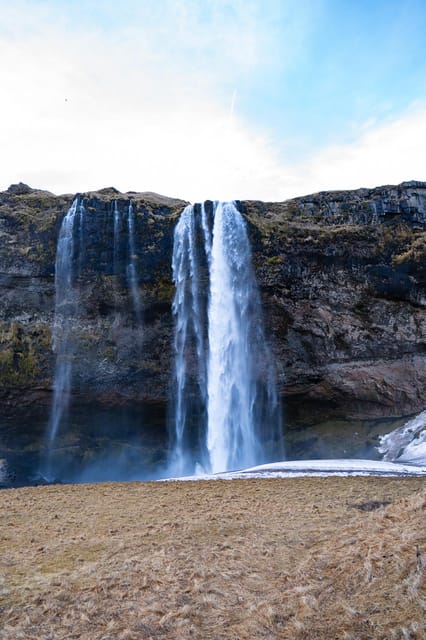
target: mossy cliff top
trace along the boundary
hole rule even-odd
[[[248,214],[260,212],[267,222],[289,222],[320,223],[330,225],[350,223],[357,224],[381,223],[388,224],[395,220],[413,225],[420,224],[426,224],[426,182],[416,181],[407,181],[397,185],[389,185],[369,189],[361,188],[356,190],[338,191],[324,191],[279,202],[245,201],[245,209]]]
[[[47,191],[32,188],[24,183],[9,186],[8,191],[0,192],[0,271],[30,276],[53,276],[56,251],[56,245],[61,223],[76,194],[55,195]],[[88,217],[95,217],[98,230],[102,228],[99,223],[111,213],[114,200],[122,209],[132,202],[136,219],[140,219],[149,227],[159,221],[161,226],[169,230],[187,202],[149,192],[141,193],[134,192],[122,193],[111,187],[95,191],[78,194],[84,203]]]
[[[426,283],[426,182],[408,181],[396,186],[388,186],[350,191],[327,191],[276,203],[253,201],[243,201],[240,206],[249,223],[255,257],[259,267],[277,267],[290,257],[299,259],[300,263],[307,261],[322,266],[333,263],[348,266],[385,266],[395,273],[405,274],[423,287]]]

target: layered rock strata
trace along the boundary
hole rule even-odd
[[[365,418],[406,415],[423,409],[426,380],[426,182],[407,182],[402,185],[342,192],[325,192],[280,203],[245,201],[237,204],[248,222],[256,273],[261,292],[266,325],[277,369],[279,389],[289,418],[293,423],[333,418]],[[171,307],[174,291],[170,267],[174,226],[186,202],[148,193],[121,193],[111,188],[81,195],[86,211],[83,258],[78,283],[80,298],[73,371],[73,397],[109,404],[156,403],[165,407],[169,397],[173,351],[173,321]],[[0,194],[0,398],[2,415],[13,415],[19,410],[31,411],[50,402],[54,364],[51,341],[54,316],[54,277],[56,244],[61,222],[75,194],[58,196],[19,184]],[[135,265],[142,308],[142,330],[136,320],[125,275],[127,255],[124,248],[114,257],[114,201],[122,215],[132,200],[135,225]]]

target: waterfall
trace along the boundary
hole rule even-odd
[[[141,302],[138,287],[135,259],[136,259],[135,244],[134,217],[134,213],[132,203],[129,201],[128,214],[128,243],[129,259],[127,267],[127,277],[132,298],[137,324],[141,325],[142,315]]]
[[[114,275],[117,275],[119,271],[119,258],[120,236],[120,218],[117,201],[115,199],[113,209],[114,222],[113,233],[113,271]]]
[[[251,262],[251,253],[245,221],[233,203],[214,203],[212,232],[205,206],[195,205],[186,207],[175,229],[172,269],[176,289],[173,307],[175,318],[175,405],[171,473],[192,473],[199,467],[214,472],[236,469],[282,458],[283,452],[279,406],[270,354],[264,335],[260,301]]]
[[[53,351],[56,356],[53,387],[53,398],[50,416],[47,429],[47,453],[43,473],[47,478],[52,479],[52,459],[55,442],[60,424],[69,407],[72,373],[72,364],[75,346],[72,331],[79,301],[78,289],[75,285],[75,276],[81,273],[84,214],[84,205],[76,197],[64,218],[61,226],[57,244],[55,271],[55,313],[52,340]],[[78,256],[77,269],[74,265],[76,249],[75,231],[76,227],[78,231]]]
[[[258,404],[262,402],[258,387],[262,373],[266,375],[267,392],[272,420],[278,404],[275,395],[275,386],[270,385],[270,374],[268,370],[262,372],[261,367],[268,367],[267,349],[263,332],[259,297],[251,262],[251,252],[244,220],[233,203],[217,203],[215,210],[210,272],[210,298],[208,311],[209,341],[208,374],[208,412],[207,445],[209,453],[211,470],[215,472],[251,466],[265,461],[266,455],[263,448],[264,433],[259,423],[261,419]]]
[[[207,390],[207,368],[206,351],[207,347],[205,286],[207,261],[207,248],[210,242],[210,236],[206,222],[206,214],[203,206],[201,220],[205,222],[200,227],[200,219],[194,215],[194,207],[190,205],[185,208],[175,228],[172,264],[173,278],[176,288],[173,304],[173,313],[176,319],[174,340],[175,360],[175,401],[172,455],[171,466],[174,474],[180,475],[194,471],[194,460],[203,467],[208,463],[202,430],[203,414],[206,410]],[[191,381],[188,369],[188,358],[193,362],[196,380]]]

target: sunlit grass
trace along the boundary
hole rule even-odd
[[[108,640],[156,638],[185,639],[246,639],[267,638],[331,640],[426,638],[426,587],[425,578],[426,536],[425,518],[426,490],[425,479],[347,478],[286,479],[173,483],[109,484],[31,488],[0,491],[1,524],[0,533],[0,639],[67,639]]]

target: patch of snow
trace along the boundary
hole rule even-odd
[[[305,460],[276,462],[240,470],[214,474],[204,474],[168,479],[173,481],[180,480],[201,480],[224,479],[259,478],[317,477],[336,476],[340,477],[353,476],[426,476],[426,465],[421,466],[407,463],[406,464],[383,461],[348,459],[333,459],[331,460]]]
[[[408,463],[419,465],[426,465],[426,411],[423,412],[399,428],[380,438],[380,445],[378,448],[379,453],[383,454],[383,460]]]

